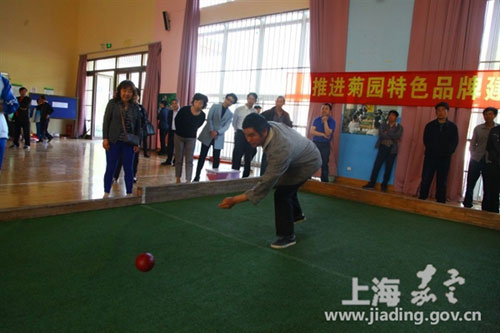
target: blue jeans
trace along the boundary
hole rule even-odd
[[[36,134],[39,140],[40,140],[44,139],[40,136],[42,136],[41,130],[41,127],[40,122],[36,122]]]
[[[7,138],[0,138],[0,171],[2,168],[3,161],[5,148],[6,146]]]
[[[106,171],[104,177],[104,192],[109,193],[111,189],[113,177],[120,156],[123,162],[123,167],[125,175],[126,192],[128,194],[132,193],[134,175],[133,174],[133,163],[134,155],[133,146],[125,143],[121,141],[117,141],[116,143],[110,143],[110,149],[106,153],[106,162],[107,160]]]

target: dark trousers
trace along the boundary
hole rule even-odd
[[[286,186],[277,186],[274,195],[275,219],[276,233],[278,237],[291,236],[294,234],[294,221],[303,215],[297,196],[297,191],[305,182],[299,183],[301,184]]]
[[[267,166],[267,156],[265,152],[263,152],[262,157],[260,169],[260,176],[263,176],[266,170]]]
[[[241,166],[241,158],[244,157],[244,166],[243,177],[248,177],[250,173],[251,162],[257,151],[257,149],[252,147],[248,142],[245,137],[243,130],[237,130],[235,133],[235,140],[233,152],[232,163],[232,170],[239,170]]]
[[[424,161],[422,174],[422,178],[420,186],[420,194],[419,198],[424,200],[428,197],[430,186],[434,177],[434,174],[437,173],[436,180],[436,196],[437,202],[444,203],[446,202],[446,196],[447,178],[450,165],[451,157],[446,157],[436,158],[425,156]]]
[[[209,146],[207,146],[203,144],[201,145],[201,149],[197,165],[197,168],[195,178],[199,178],[205,162],[210,146],[214,146],[214,140],[212,140]],[[213,152],[213,168],[218,168],[220,163],[220,154],[221,150],[219,149],[215,149],[214,147]]]
[[[172,162],[173,155],[174,149],[174,141],[175,133],[173,130],[169,130],[168,132],[167,151],[167,161],[165,161],[169,163]]]
[[[16,120],[15,123],[14,141],[13,142],[14,145],[19,146],[19,138],[21,134],[21,128],[23,132],[24,142],[25,147],[26,146],[30,146],[30,122]]]
[[[470,160],[468,168],[467,180],[466,191],[463,203],[465,207],[472,207],[473,196],[473,192],[478,179],[484,172],[485,165],[485,161],[484,157],[479,161],[471,159]]]
[[[483,173],[483,185],[484,191],[482,205],[482,210],[499,213],[499,205],[500,183],[500,165],[492,163],[486,163]]]
[[[110,143],[110,149],[106,153],[106,159],[107,163],[104,178],[104,192],[109,194],[111,187],[113,178],[117,165],[119,159],[121,156],[123,163],[123,167],[125,174],[125,178],[126,190],[127,194],[132,193],[133,183],[133,161],[134,155],[133,146],[125,143],[121,141],[117,141],[116,143]]]
[[[166,146],[166,137],[168,130],[164,130],[160,129],[160,148],[161,146],[160,152],[165,153],[167,151]]]
[[[148,137],[150,136],[144,135],[142,138],[142,142],[141,142],[142,144],[144,156],[147,156],[148,154]]]
[[[321,173],[321,181],[324,182],[328,182],[329,180],[329,169],[328,164],[330,156],[330,142],[320,142],[314,141],[315,144],[320,152],[322,160]]]
[[[5,114],[3,114],[6,120],[8,128],[8,135],[9,137],[13,137],[15,132],[15,127],[14,122],[10,121],[8,115],[4,113]]]
[[[391,147],[388,147],[382,144],[380,144],[375,162],[374,163],[372,171],[370,178],[370,184],[375,185],[378,177],[379,172],[383,164],[385,163],[385,170],[382,184],[385,186],[388,184],[391,174],[396,155],[391,153]]]
[[[114,174],[114,178],[116,181],[119,177],[123,166],[123,161],[121,155],[118,159],[117,165]],[[133,175],[135,179],[137,172],[139,160],[139,153],[134,153],[133,166]]]
[[[45,139],[52,140],[53,137],[49,134],[48,129],[48,127],[50,119],[40,120],[40,133],[41,137],[38,138],[41,140]]]

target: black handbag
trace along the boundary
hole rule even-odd
[[[156,131],[152,123],[148,120],[147,121],[146,126],[146,130],[147,136],[155,135],[156,133]]]
[[[122,111],[122,107],[120,105],[120,114],[123,128],[125,135],[125,143],[135,146],[140,146],[140,140],[139,136],[127,132],[123,115]]]

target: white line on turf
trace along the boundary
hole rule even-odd
[[[272,250],[268,247],[263,246],[250,242],[244,240],[208,227],[198,224],[194,222],[183,219],[177,216],[166,213],[163,211],[152,207],[148,205],[140,205],[140,207],[154,211],[160,214],[168,217],[182,222],[188,224],[195,226],[199,228],[225,237],[254,247],[268,251],[274,254],[300,263],[336,276],[350,280],[352,280],[352,277],[323,267],[318,265],[313,264],[303,259],[293,256],[287,254],[281,251]],[[368,281],[361,281],[359,282],[368,283]]]

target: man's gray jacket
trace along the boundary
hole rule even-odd
[[[321,167],[321,155],[315,144],[310,140],[304,137],[293,129],[283,124],[269,121],[270,127],[268,136],[264,144],[263,149],[267,156],[268,165],[265,173],[254,187],[246,192],[247,197],[252,203],[256,204],[263,199],[274,186],[296,185],[306,181],[309,178]]]

